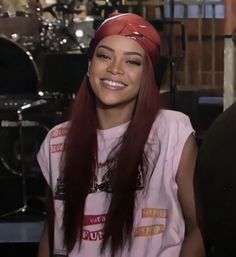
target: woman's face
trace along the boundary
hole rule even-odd
[[[95,50],[89,69],[89,78],[91,86],[96,98],[96,106],[103,109],[125,107],[132,111],[134,108],[142,79],[145,55],[144,49],[132,39],[118,35],[115,35],[106,37],[100,41]]]

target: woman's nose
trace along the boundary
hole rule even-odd
[[[109,66],[108,65],[107,71],[110,72],[115,75],[118,74],[124,74],[124,69],[122,63],[117,61],[112,61]]]

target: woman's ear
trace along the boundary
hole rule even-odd
[[[91,62],[89,60],[88,65],[87,75],[89,78],[90,72],[90,66]]]

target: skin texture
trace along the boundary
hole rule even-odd
[[[193,182],[193,178],[197,153],[198,151],[195,139],[193,135],[190,135],[188,139],[185,144],[181,157],[177,173],[176,179],[178,187],[178,194],[179,200],[181,205],[186,226],[186,236],[181,249],[180,257],[189,257],[187,256],[196,257],[200,257],[205,256],[205,252],[202,239],[199,228],[197,224],[196,217],[196,213],[194,197]]]

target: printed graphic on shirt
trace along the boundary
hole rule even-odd
[[[55,191],[54,198],[58,200],[65,200],[65,190],[64,181],[62,176],[61,176],[57,178],[56,188]]]
[[[59,143],[57,144],[53,144],[49,147],[51,147],[51,152],[52,154],[62,152],[64,151],[64,143]]]
[[[63,135],[63,137],[67,134],[68,128],[69,127],[63,127],[65,128],[60,128],[56,129],[51,132],[50,137],[53,138],[62,137]]]
[[[167,209],[155,208],[145,208],[143,209],[142,210],[142,217],[145,218],[165,218],[166,220],[167,216]]]
[[[101,178],[100,184],[96,175],[94,177],[93,183],[91,188],[90,189],[89,193],[95,193],[101,191],[109,192],[111,193],[112,192],[111,179],[111,170],[113,163],[114,165],[115,160],[108,160],[102,163],[100,161],[97,166],[98,173],[100,174]],[[139,190],[143,189],[144,186],[143,171],[141,167],[139,165],[137,178],[136,185],[136,190]]]
[[[104,229],[102,228],[94,230],[83,229],[82,236],[83,240],[91,241],[95,241],[102,240],[103,238],[104,233]],[[102,215],[85,215],[84,218],[84,226],[90,226],[99,225],[99,224],[103,226],[103,223],[104,225],[106,219],[106,215],[104,214],[100,214]]]
[[[164,232],[165,230],[165,225],[163,224],[155,224],[155,225],[139,227],[135,229],[134,234],[135,237],[143,237],[156,235]]]
[[[144,237],[157,235],[163,233],[165,230],[165,225],[163,224],[152,224],[154,225],[142,226],[138,227],[134,229],[134,237]],[[142,211],[142,218],[146,219],[147,218],[157,218],[166,219],[167,217],[167,211],[166,209],[156,208],[144,208]],[[85,215],[84,220],[84,226],[91,226],[95,225],[104,224],[106,219],[106,214],[101,214],[103,215]],[[103,238],[104,231],[103,229],[95,230],[91,231],[87,229],[83,229],[83,238],[84,240],[93,241],[102,240]]]
[[[96,241],[101,240],[103,239],[104,231],[103,229],[99,229],[101,230],[93,231],[83,230],[82,234],[82,238],[83,240],[92,241]]]
[[[165,225],[163,224],[152,224],[154,225],[142,226],[135,228],[134,232],[134,236],[137,237],[143,237],[156,235],[164,232],[165,230]],[[158,218],[163,219],[167,219],[167,209],[159,208],[146,208],[142,209],[142,218],[145,219],[153,219]]]
[[[110,170],[112,165],[114,161],[115,160],[108,160],[102,163],[100,161],[97,165],[97,171],[100,175],[102,178],[100,182],[98,182],[98,179],[96,175],[94,175],[94,177],[92,185],[90,189],[89,193],[95,193],[101,191],[110,192],[112,191],[110,183],[110,175],[111,177]]]
[[[84,221],[83,225],[86,226],[99,224],[103,224],[105,223],[106,215],[104,214],[100,215],[85,215],[84,217]]]

